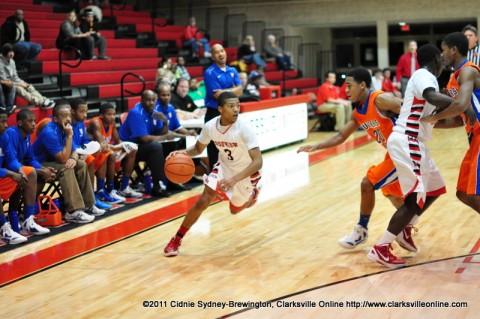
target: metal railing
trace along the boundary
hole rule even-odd
[[[67,66],[71,68],[76,68],[81,64],[83,60],[83,56],[81,52],[78,48],[71,46],[67,45],[62,47],[59,51],[59,55],[58,59],[59,65],[59,71],[58,82],[60,90],[61,95],[63,96],[63,65]],[[66,50],[70,50],[75,52],[78,62],[75,64],[70,64],[64,61],[63,60],[63,54]]]
[[[141,76],[131,72],[128,72],[123,75],[121,79],[121,113],[125,112],[124,97],[125,97],[124,92],[126,92],[130,94],[131,95],[139,95],[144,91],[146,87],[146,83],[145,79]],[[131,90],[124,90],[124,84],[125,78],[128,76],[132,76],[136,78],[142,82],[142,89],[138,93],[130,91]]]

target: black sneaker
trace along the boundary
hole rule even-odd
[[[162,197],[167,198],[165,197],[170,197],[171,193],[166,191],[164,191],[160,189],[152,189],[150,193],[151,196],[158,197]]]
[[[6,112],[7,113],[7,117],[8,117],[14,112],[17,107],[16,105],[10,105],[12,106],[7,106],[4,108],[3,108]]]

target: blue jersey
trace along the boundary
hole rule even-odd
[[[217,64],[212,64],[204,73],[204,81],[206,89],[206,93],[205,104],[206,107],[217,108],[218,104],[214,96],[214,90],[220,89],[222,90],[231,88],[237,86],[241,86],[241,81],[238,74],[237,70],[233,67],[227,66],[222,70]]]
[[[30,133],[24,139],[18,126],[13,126],[15,127],[10,127],[6,130],[6,134],[9,136],[9,140],[12,146],[12,150],[14,155],[20,164],[33,167],[37,170],[43,166],[38,162],[33,152],[33,148],[30,142]]]
[[[121,126],[119,131],[119,135],[120,139],[124,141],[128,141],[138,143],[139,137],[150,135],[159,135],[163,127],[163,121],[157,119],[153,117],[153,112],[148,114],[146,110],[142,107],[141,102],[138,102],[133,109],[129,111],[127,118]]]
[[[172,104],[168,104],[165,108],[158,99],[157,100],[155,105],[154,112],[160,112],[164,114],[168,120],[168,127],[170,131],[175,131],[180,128],[181,128],[181,125],[176,113],[176,111]]]
[[[22,166],[15,157],[12,148],[9,137],[6,133],[0,135],[0,178],[5,178],[8,170],[15,172],[19,172],[18,171]]]
[[[87,134],[84,123],[79,121],[77,123],[73,123],[72,121],[71,125],[73,130],[73,144],[75,145],[75,149],[80,148],[81,148],[86,144],[90,142],[90,141],[87,136]]]
[[[60,153],[63,149],[66,142],[67,137],[64,131],[54,122],[49,122],[45,127],[35,141],[33,147],[34,154],[37,159],[40,163],[47,161],[51,161],[56,162],[57,160],[54,155]],[[76,149],[73,142],[72,144],[71,153]]]

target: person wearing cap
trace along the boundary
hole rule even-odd
[[[478,66],[480,66],[480,45],[478,42],[478,33],[477,28],[471,25],[466,25],[462,30],[462,32],[468,40],[469,48],[467,55],[468,60],[474,63]]]
[[[89,32],[94,44],[94,48],[98,48],[98,60],[110,60],[111,58],[105,55],[106,51],[106,41],[99,31],[98,24],[94,19],[94,15],[93,11],[86,11],[80,23],[80,30],[85,33]],[[95,59],[94,53],[92,58]]]
[[[259,97],[260,95],[259,89],[260,89],[262,78],[263,78],[261,74],[257,71],[252,71],[249,76],[249,79],[245,89],[246,89],[246,91],[252,95]]]
[[[25,19],[23,10],[19,9],[14,13],[16,14],[7,18],[1,29],[1,44],[9,43],[13,45],[15,52],[15,61],[18,67],[35,62],[42,48],[41,44],[30,41],[30,31],[27,23]]]

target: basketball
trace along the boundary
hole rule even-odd
[[[191,179],[194,174],[195,170],[195,165],[193,161],[189,156],[184,154],[179,153],[167,159],[164,170],[167,178],[173,183],[178,184],[182,184],[187,182]]]

